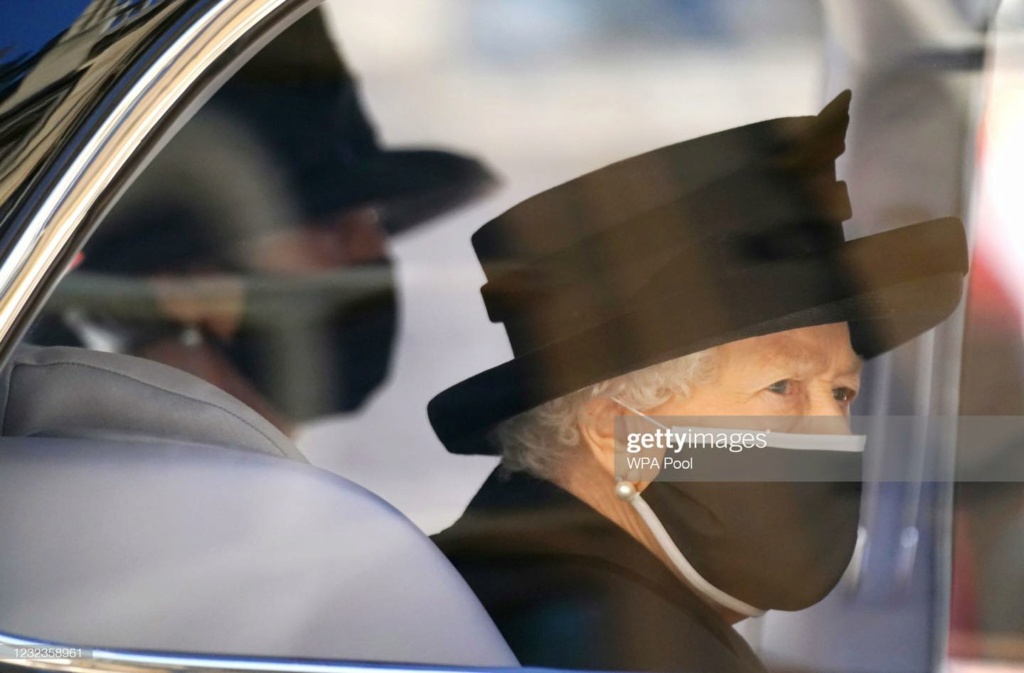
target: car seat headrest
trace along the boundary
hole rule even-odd
[[[137,357],[69,347],[40,347],[21,345],[0,371],[0,436],[21,436],[137,437],[229,446],[307,462],[289,438],[256,412],[230,395],[198,378],[173,368]]]

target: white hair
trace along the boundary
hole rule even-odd
[[[510,471],[524,471],[542,478],[551,479],[557,472],[570,451],[579,445],[581,439],[578,424],[583,407],[593,399],[615,397],[637,410],[645,412],[667,402],[672,396],[689,396],[692,387],[708,380],[713,374],[715,349],[712,348],[661,363],[595,384],[548,402],[502,422],[493,432],[491,438],[501,450],[503,467]]]

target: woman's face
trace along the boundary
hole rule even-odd
[[[847,323],[836,323],[797,329],[732,342],[717,348],[716,374],[710,381],[694,386],[689,397],[675,397],[648,413],[659,416],[692,416],[715,415],[742,416],[849,416],[851,404],[859,390],[862,361],[852,348]]]

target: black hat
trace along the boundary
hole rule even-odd
[[[515,358],[450,387],[431,400],[428,412],[433,428],[448,450],[455,453],[498,453],[487,436],[501,421],[592,384],[734,340],[808,326],[848,321],[855,350],[866,358],[885,352],[931,328],[948,316],[959,302],[968,259],[963,224],[955,218],[933,220],[846,242],[841,222],[852,216],[845,184],[836,180],[834,161],[844,151],[851,93],[842,93],[817,116],[769,120],[672,145],[608,166],[532,197],[483,226],[472,240],[488,280],[481,290],[491,321],[504,323]]]
[[[314,219],[338,213],[355,206],[372,205],[383,211],[382,224],[392,235],[474,200],[494,187],[497,179],[485,165],[475,158],[439,149],[406,148],[402,149],[382,148],[361,103],[357,83],[329,38],[322,13],[317,9],[303,17],[256,55],[211,99],[209,106],[250,127],[267,145],[283,172],[305,215]]]

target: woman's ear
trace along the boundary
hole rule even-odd
[[[614,421],[620,406],[608,398],[597,398],[587,402],[581,409],[577,421],[581,439],[582,448],[586,449],[597,462],[610,476],[614,476],[615,468],[615,425]]]

